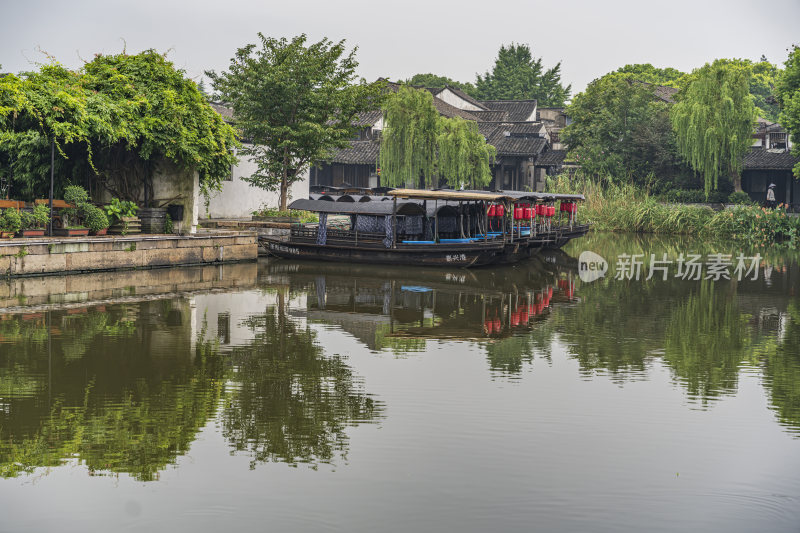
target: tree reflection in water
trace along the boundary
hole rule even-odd
[[[226,396],[221,415],[223,434],[237,451],[245,451],[251,455],[251,469],[260,462],[279,461],[294,465],[305,462],[315,467],[319,463],[330,463],[338,457],[346,459],[348,447],[347,426],[378,420],[383,416],[383,406],[362,390],[361,383],[343,359],[337,355],[326,356],[313,331],[286,316],[282,293],[278,307],[269,308],[265,314],[248,317],[244,324],[254,333],[253,341],[245,346],[234,347],[229,357],[234,370],[230,378],[237,384]]]
[[[246,319],[255,336],[248,344],[224,353],[215,339],[205,340],[205,323],[193,338],[189,300],[180,299],[29,314],[3,315],[0,330],[0,477],[13,477],[70,462],[84,464],[93,475],[126,473],[143,482],[158,479],[159,472],[185,454],[201,429],[219,415],[224,433],[234,448],[252,454],[251,466],[263,461],[327,463],[346,456],[348,441],[345,431],[348,426],[381,418],[383,406],[361,390],[361,384],[341,357],[325,357],[312,331],[288,319],[280,307]]]

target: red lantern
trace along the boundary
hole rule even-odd
[[[553,217],[555,214],[555,208],[554,206],[550,206],[550,217]]]
[[[504,206],[502,205],[497,205],[496,208],[495,212],[495,216],[499,217],[503,217],[505,213],[504,210]]]
[[[495,217],[496,215],[496,206],[494,205],[490,205],[487,212],[487,216],[490,217]]]
[[[523,209],[518,207],[515,207],[513,212],[513,216],[515,220],[518,220],[523,218]]]
[[[523,215],[524,219],[531,219],[533,216],[533,210],[529,207],[525,207],[523,210]]]
[[[567,210],[568,204],[564,202],[561,202],[560,205],[560,212],[568,211]]]

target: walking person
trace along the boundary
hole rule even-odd
[[[776,200],[774,190],[776,186],[775,184],[770,184],[766,196],[766,207],[773,210],[776,206]]]

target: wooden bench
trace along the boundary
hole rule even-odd
[[[62,200],[53,199],[53,209],[75,208],[75,206],[66,202]],[[49,199],[36,199],[35,202],[36,205],[44,205],[49,207]]]
[[[25,208],[25,201],[10,200],[0,199],[0,208],[14,208],[21,209]]]

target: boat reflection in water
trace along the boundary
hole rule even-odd
[[[337,326],[353,335],[372,350],[391,348],[406,351],[424,348],[426,339],[481,340],[496,341],[529,331],[537,321],[545,320],[553,305],[568,305],[578,301],[575,291],[576,261],[561,251],[547,251],[535,258],[516,266],[497,267],[492,269],[444,271],[438,268],[395,269],[375,266],[326,264],[307,262],[272,261],[267,264],[265,283],[274,287],[286,283],[291,292],[307,294],[306,310],[293,310],[296,316],[306,317],[309,321]]]

